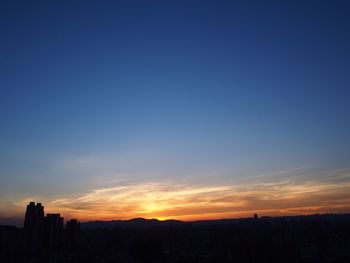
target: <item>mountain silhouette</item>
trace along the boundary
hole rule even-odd
[[[111,229],[117,227],[135,227],[139,228],[142,227],[163,226],[178,226],[186,223],[178,220],[167,220],[161,221],[157,219],[133,218],[135,219],[125,220],[120,220],[102,221],[98,220],[96,221],[92,221],[81,223],[81,228],[83,229],[98,228],[102,228]]]

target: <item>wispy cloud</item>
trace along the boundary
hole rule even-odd
[[[45,203],[47,212],[60,212],[66,217],[77,217],[83,220],[103,219],[103,220],[139,217],[167,219],[171,218],[186,220],[248,216],[256,212],[262,215],[282,215],[333,212],[350,212],[350,169],[325,171],[321,179],[316,180],[312,177],[290,175],[281,177],[281,173],[273,173],[259,177],[249,178],[225,185],[185,184],[178,184],[170,182],[161,182],[125,183],[104,188],[94,189],[78,196],[63,197],[53,200],[41,200]],[[18,202],[17,206],[23,205],[30,200],[27,198]],[[300,173],[299,169],[291,172]]]

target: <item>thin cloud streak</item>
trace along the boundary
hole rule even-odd
[[[238,217],[249,216],[253,213],[258,213],[262,215],[288,215],[333,212],[350,212],[350,184],[349,169],[328,171],[328,176],[323,177],[323,181],[306,180],[307,176],[293,176],[281,178],[279,172],[274,179],[273,175],[253,182],[249,181],[233,183],[229,185],[196,185],[176,184],[169,182],[157,182],[135,183],[96,189],[82,195],[45,201],[46,210],[61,212],[66,218],[77,217],[83,220],[96,220],[127,219],[135,217],[190,220]],[[23,203],[28,202],[27,198]]]

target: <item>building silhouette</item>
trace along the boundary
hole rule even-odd
[[[45,248],[46,248],[50,250],[55,250],[61,248],[63,243],[63,217],[59,216],[61,215],[56,213],[54,214],[49,214],[49,212],[45,218],[44,238]]]
[[[27,207],[25,215],[24,230],[24,245],[27,253],[32,254],[36,254],[40,253],[43,248],[44,226],[44,207],[39,203],[35,204],[34,202],[30,202],[30,203]]]
[[[66,229],[66,245],[68,250],[71,251],[75,251],[78,247],[79,243],[80,229],[80,222],[76,219],[72,219],[68,221],[67,220]]]
[[[59,213],[49,213],[44,217],[44,206],[40,203],[30,202],[27,206],[25,215],[24,228],[24,247],[27,254],[33,256],[42,254],[48,252],[54,252],[64,247],[73,252],[78,246],[79,241],[80,223],[77,219],[72,219],[67,222],[67,229],[65,234],[64,231],[64,220]]]

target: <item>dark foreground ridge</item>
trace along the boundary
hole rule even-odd
[[[96,221],[80,223],[76,220],[70,220],[63,228],[63,219],[57,214],[49,214],[45,217],[43,213],[43,205],[30,203],[27,208],[24,229],[11,226],[0,226],[0,262],[122,262],[127,263],[156,262],[215,262],[232,263],[246,262],[253,263],[272,262],[338,263],[350,263],[350,214],[333,214],[285,217],[257,217],[237,219],[212,220],[188,222],[173,220],[160,221],[156,219],[148,219],[138,218],[130,220]]]

